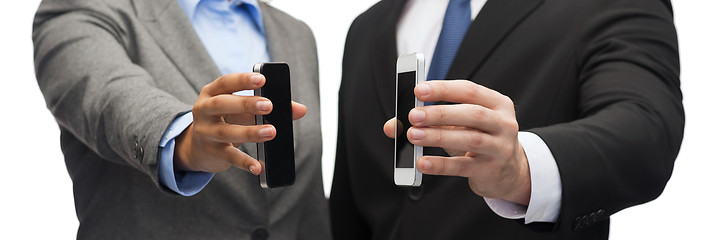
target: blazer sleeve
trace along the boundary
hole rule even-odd
[[[130,46],[129,23],[120,22],[122,13],[111,8],[101,1],[42,1],[34,20],[33,31],[35,69],[38,84],[45,98],[47,106],[60,126],[65,129],[105,160],[130,166],[149,175],[154,182],[158,185],[157,172],[158,144],[168,126],[175,117],[190,110],[191,106],[181,102],[173,96],[159,89],[150,74],[131,60],[130,54],[138,54],[134,46]]]
[[[660,195],[671,175],[675,159],[680,148],[685,122],[679,76],[679,60],[676,34],[669,2],[656,0],[644,1],[621,1],[600,1],[604,4],[590,4],[586,9],[585,23],[579,31],[581,40],[577,57],[579,73],[579,103],[580,119],[567,123],[529,130],[536,133],[547,143],[555,157],[560,171],[563,191],[561,213],[558,221],[560,229],[578,231],[606,219],[612,214],[626,208],[652,200]]]

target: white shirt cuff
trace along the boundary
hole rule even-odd
[[[530,170],[531,184],[531,193],[529,205],[525,206],[500,199],[485,198],[486,204],[497,214],[502,217],[510,219],[516,219],[525,218],[525,224],[536,222],[556,222],[561,206],[561,198],[562,194],[561,181],[557,165],[554,157],[546,144],[540,137],[533,133],[529,132],[519,132],[518,138],[524,149],[527,157]]]

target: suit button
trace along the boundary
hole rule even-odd
[[[265,240],[269,238],[269,233],[266,229],[262,227],[258,227],[252,232],[251,236],[253,240]]]
[[[596,213],[599,218],[600,218],[604,217],[605,213],[605,211],[601,209],[602,210],[598,210]]]
[[[598,222],[598,216],[597,218],[596,213],[592,213],[589,215],[589,219],[588,223],[590,224]]]
[[[596,223],[601,220],[604,215],[605,215],[605,211],[603,210],[599,210],[595,212],[590,214],[589,217],[591,223]]]
[[[588,216],[584,215],[585,216],[580,216],[576,218],[573,225],[573,229],[574,231],[578,231],[581,230],[587,226],[587,224]]]
[[[411,187],[408,191],[408,198],[413,201],[416,202],[421,200],[424,194],[424,190],[422,186],[418,187]]]

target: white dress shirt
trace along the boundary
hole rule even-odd
[[[555,159],[545,142],[536,134],[528,132],[520,132],[518,138],[524,149],[528,159],[531,179],[531,195],[529,205],[525,206],[500,199],[485,198],[486,202],[493,211],[500,216],[512,219],[525,218],[525,223],[538,222],[555,222],[559,213],[561,201],[561,181]],[[449,0],[409,0],[403,10],[397,26],[397,51],[399,55],[416,52],[425,54],[425,68],[429,68],[439,35],[441,31],[444,17]],[[476,19],[487,0],[471,0],[471,19]]]

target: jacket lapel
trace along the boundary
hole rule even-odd
[[[191,84],[197,94],[203,86],[213,81],[221,75],[220,71],[210,56],[198,37],[185,13],[176,1],[172,0],[133,0],[137,15],[152,35],[154,39],[173,63],[175,64],[184,76]]]
[[[268,52],[272,62],[291,62],[295,60],[295,51],[288,42],[293,40],[289,33],[288,29],[284,27],[286,25],[278,22],[282,21],[274,15],[272,7],[267,4],[260,3],[261,12],[264,26]]]
[[[471,25],[458,51],[463,54],[457,54],[448,72],[446,79],[470,79],[477,70],[503,39],[513,29],[527,16],[545,0],[489,0],[485,5],[477,17]]]
[[[283,24],[278,23],[278,18],[272,14],[272,7],[267,4],[259,3],[260,5],[267,44],[268,53],[272,62],[288,62],[286,63],[296,62],[295,57],[295,51],[287,42],[292,40],[289,35],[289,30],[283,27]],[[244,143],[241,149],[255,158],[257,151],[257,145],[254,143]],[[292,92],[297,85],[292,84]]]
[[[400,0],[396,1],[383,1],[390,6],[384,9],[391,9],[390,14],[385,15],[375,29],[372,29],[371,33],[375,39],[370,50],[370,66],[372,70],[373,80],[376,85],[375,90],[381,103],[394,103],[395,89],[397,51],[396,36],[396,27],[403,8],[407,1],[405,0]],[[394,104],[382,104],[383,111],[388,114],[390,113],[394,114]]]

